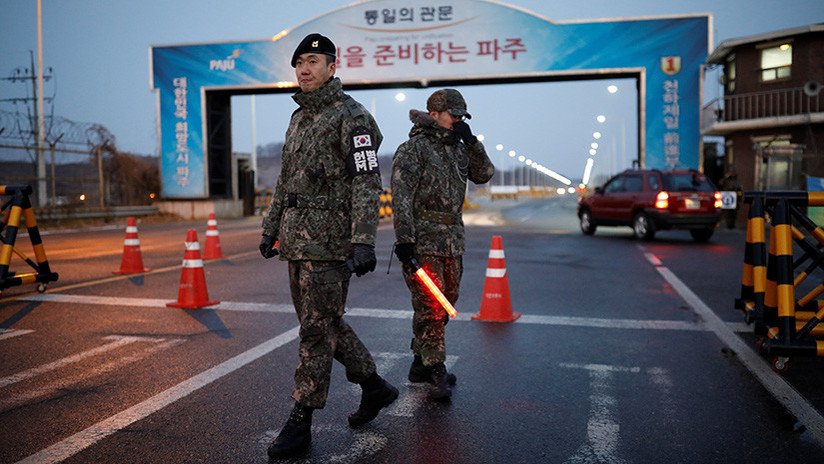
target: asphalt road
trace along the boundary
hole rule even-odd
[[[360,388],[347,384],[343,370],[336,364],[327,407],[314,414],[312,451],[288,462],[445,463],[578,463],[721,462],[824,463],[824,432],[821,363],[818,359],[793,359],[791,372],[782,377],[769,371],[768,363],[752,351],[752,338],[732,304],[739,290],[744,232],[719,230],[709,244],[695,244],[686,232],[663,232],[652,242],[635,242],[628,229],[601,229],[591,238],[579,233],[572,200],[541,200],[528,202],[481,203],[467,214],[467,248],[458,317],[447,325],[448,366],[459,378],[450,404],[435,404],[426,400],[426,387],[406,383],[411,327],[409,296],[396,261],[387,275],[392,238],[391,223],[382,223],[378,238],[378,270],[351,283],[347,319],[374,354],[380,373],[400,388],[401,398],[364,429],[349,429],[345,417],[358,406]],[[291,306],[285,262],[261,259],[257,251],[259,219],[219,222],[224,259],[205,262],[209,298],[222,301],[217,307],[197,310],[168,309],[164,303],[176,300],[186,230],[193,226],[205,240],[205,223],[140,224],[141,255],[150,272],[137,276],[114,276],[122,255],[123,227],[48,233],[43,239],[52,267],[61,277],[41,296],[30,286],[5,290],[0,304],[0,463],[26,462],[243,463],[267,462],[265,448],[288,416],[297,348],[297,323]],[[471,321],[480,306],[491,236],[502,235],[513,308],[523,314],[514,324]]]

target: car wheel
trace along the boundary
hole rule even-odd
[[[714,233],[714,229],[710,228],[703,229],[691,229],[690,232],[691,235],[696,242],[705,242],[709,240]]]
[[[592,219],[591,214],[588,210],[583,210],[580,215],[580,227],[583,234],[588,235],[593,235],[595,232],[597,227]]]
[[[650,220],[649,216],[642,212],[636,215],[633,220],[632,226],[635,237],[642,240],[653,240],[655,233],[654,223]]]

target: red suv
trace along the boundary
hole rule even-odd
[[[696,170],[665,171],[653,170],[627,170],[611,178],[601,187],[597,187],[594,192],[579,199],[578,215],[582,232],[587,235],[593,235],[598,226],[631,226],[637,239],[652,240],[657,230],[688,229],[695,240],[701,242],[710,240],[720,215],[721,197],[714,185],[702,174]]]

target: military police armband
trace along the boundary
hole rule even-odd
[[[352,132],[350,136],[351,142],[351,147],[346,162],[348,172],[351,177],[366,174],[379,173],[378,158],[376,141],[372,132],[367,128],[363,126],[358,126]]]

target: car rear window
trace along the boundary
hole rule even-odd
[[[665,190],[675,192],[682,191],[714,192],[716,189],[706,177],[698,173],[664,173],[663,180]]]

